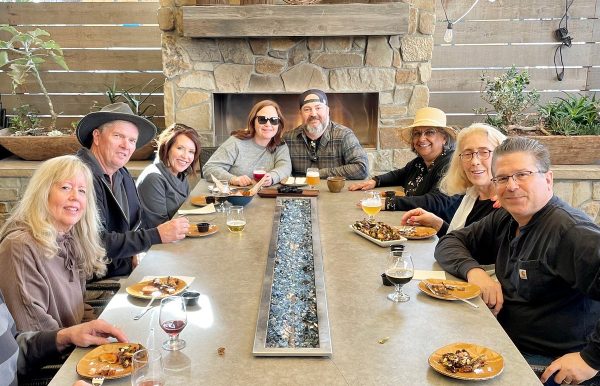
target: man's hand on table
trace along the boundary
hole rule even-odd
[[[162,243],[168,243],[183,239],[189,231],[189,220],[184,217],[178,217],[166,222],[162,224],[157,227]]]
[[[598,372],[598,371],[589,366],[581,357],[580,353],[576,352],[577,353],[570,353],[556,359],[546,368],[540,379],[543,384],[552,376],[554,376],[554,381],[558,384],[564,383],[569,384],[578,384],[595,376]]]
[[[57,350],[62,351],[70,345],[75,345],[79,347],[87,347],[91,345],[100,345],[109,343],[108,337],[113,337],[122,342],[127,342],[128,340],[124,333],[119,329],[103,320],[99,319],[84,323],[83,323],[59,330],[56,339]]]
[[[368,190],[372,189],[376,187],[376,181],[371,179],[370,180],[358,182],[351,184],[348,188],[349,191],[364,190]]]
[[[246,186],[250,185],[254,183],[254,180],[249,177],[245,175],[240,175],[242,176],[238,176],[232,177],[229,181],[231,185],[242,186]]]
[[[500,283],[494,280],[481,268],[473,268],[467,274],[467,281],[478,286],[481,290],[481,295],[482,299],[495,316],[499,313],[503,305],[503,296]]]

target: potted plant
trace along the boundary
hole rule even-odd
[[[482,99],[491,105],[495,114],[491,115],[489,110],[485,108],[475,109],[476,113],[486,113],[486,122],[497,127],[508,135],[524,135],[531,136],[549,148],[552,164],[600,164],[600,120],[599,116],[600,108],[600,102],[594,96],[590,97],[585,95],[568,95],[564,98],[558,98],[543,105],[539,105],[540,94],[534,89],[527,92],[526,88],[529,83],[529,75],[526,70],[520,72],[513,67],[499,77],[482,76]]]

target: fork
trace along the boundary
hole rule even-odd
[[[138,320],[146,314],[153,307],[152,305],[155,300],[160,296],[161,292],[160,291],[156,291],[154,292],[153,292],[151,296],[152,296],[150,300],[144,309],[138,314],[134,316],[133,320]]]
[[[439,296],[443,296],[451,299],[463,301],[464,302],[475,308],[479,308],[479,306],[470,301],[466,299],[461,298],[449,293],[447,294],[441,294],[436,290],[432,287],[430,283],[425,283],[427,288],[433,293]]]
[[[103,385],[105,378],[101,376],[99,377],[93,377],[91,381],[93,386],[99,386]]]

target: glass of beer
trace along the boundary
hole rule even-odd
[[[365,192],[365,196],[363,200],[361,200],[361,206],[364,212],[369,216],[368,218],[370,222],[374,222],[374,216],[381,210],[382,206],[382,202],[381,197],[379,192],[373,191]]]
[[[388,299],[394,302],[406,302],[410,300],[410,296],[406,295],[402,290],[402,286],[409,282],[413,278],[414,272],[414,268],[411,255],[405,251],[396,250],[389,252],[385,273],[386,277],[395,285],[395,291],[387,296]]]
[[[132,362],[131,382],[132,386],[161,386],[165,384],[165,379],[162,356],[160,350],[142,349],[133,354]]]
[[[320,176],[319,169],[317,168],[308,168],[306,174],[306,182],[309,186],[309,189],[318,189],[318,185],[320,184]]]
[[[234,233],[241,233],[244,229],[246,224],[246,220],[244,215],[243,206],[231,206],[227,213],[227,217],[226,224],[229,230]]]

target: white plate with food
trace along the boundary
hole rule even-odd
[[[399,234],[395,228],[381,222],[370,222],[367,220],[360,220],[349,226],[355,233],[376,244],[381,247],[391,247],[389,246],[400,244],[408,240]]]
[[[288,177],[288,178],[280,182],[282,185],[299,187],[307,185],[305,177]]]

